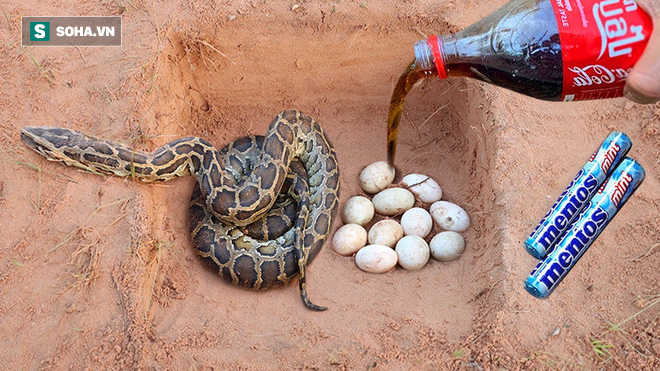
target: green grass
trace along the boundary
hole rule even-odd
[[[4,8],[5,7],[0,6],[0,11],[2,11],[4,17],[7,23],[10,30],[11,32],[12,27],[10,19]]]
[[[540,351],[533,351],[530,358],[525,358],[520,361],[533,360],[543,365],[543,369],[562,370],[590,370],[590,369],[580,364],[573,361],[574,356],[567,358],[554,354],[546,352]]]
[[[24,264],[20,262],[13,258],[11,259],[14,264],[18,267],[24,267]]]
[[[624,320],[616,324],[608,321],[608,329],[604,332],[607,333],[613,331],[623,331],[622,326],[631,320],[636,318],[643,313],[660,303],[660,294],[655,294],[651,295],[638,296],[637,300],[642,304],[643,308],[631,316]],[[656,314],[655,318],[659,317]]]
[[[116,95],[112,92],[106,84],[104,84],[105,89],[107,92],[107,94],[102,90],[98,88],[93,89],[99,94],[107,101],[108,105],[111,105],[114,101],[118,100],[117,99]]]
[[[42,206],[41,200],[41,196],[42,174],[43,170],[41,166],[24,160],[13,160],[14,163],[20,166],[24,166],[37,172],[38,176],[38,184],[37,197],[36,202],[30,198],[27,199],[39,212]]]
[[[658,305],[660,302],[660,293],[656,294],[641,295],[636,298],[637,304],[642,308],[631,316],[617,323],[607,321],[607,329],[602,332],[601,336],[611,333],[618,334],[636,353],[645,358],[650,356],[651,352],[638,342],[637,347],[631,340],[631,334],[624,329],[624,325],[643,314],[649,311],[653,308],[658,308],[658,311],[654,315],[647,328],[653,325],[660,315],[660,309]],[[590,344],[593,352],[602,363],[606,362],[615,355],[610,351],[613,347],[612,343],[597,337],[591,337]]]
[[[43,67],[40,63],[29,50],[28,48],[24,48],[24,50],[26,54],[32,61],[35,66],[39,70],[40,74],[40,78],[38,79],[44,78],[50,83],[55,86],[55,77],[53,72],[51,69],[47,69]]]
[[[603,363],[610,359],[612,356],[610,349],[613,348],[613,345],[604,340],[594,338],[590,338],[590,343],[593,351],[596,355]]]
[[[20,166],[36,171],[38,175],[38,189],[36,199],[27,198],[31,205],[37,210],[41,210],[42,206],[41,188],[42,184],[42,174],[47,174],[57,178],[62,178],[75,183],[74,179],[65,175],[45,170],[41,166],[26,159],[21,157],[21,158],[8,160],[16,165]]]
[[[466,353],[466,349],[464,348],[459,348],[452,353],[452,357],[455,358],[455,359],[464,357]]]

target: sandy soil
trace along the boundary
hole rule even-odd
[[[432,262],[417,273],[397,269],[381,276],[360,272],[351,258],[336,255],[327,243],[307,275],[311,299],[331,309],[322,313],[308,311],[300,303],[296,285],[257,294],[224,283],[195,257],[187,231],[186,210],[194,181],[191,177],[156,185],[97,176],[45,161],[22,144],[18,134],[24,125],[61,125],[149,150],[186,134],[201,136],[220,146],[246,133],[262,134],[276,112],[291,107],[310,113],[323,124],[335,145],[341,166],[343,199],[360,192],[356,177],[365,165],[385,158],[386,117],[392,86],[412,56],[412,43],[428,34],[460,30],[503,4],[505,0],[454,2],[430,1],[172,1],[5,1],[0,6],[0,225],[0,364],[7,369],[462,369],[660,369],[659,291],[660,195],[660,105],[643,107],[621,100],[565,104],[545,103],[470,81],[425,81],[409,95],[402,125],[398,164],[405,173],[420,172],[433,176],[442,185],[446,199],[465,206],[474,223],[465,234],[468,246],[465,255],[453,263]],[[524,291],[521,284],[537,262],[523,250],[521,242],[612,128],[626,132],[634,142],[631,154],[647,168],[647,180],[549,300],[535,300]],[[20,15],[123,15],[124,35],[122,48],[21,48]],[[610,354],[597,355],[598,343]]]

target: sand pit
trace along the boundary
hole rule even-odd
[[[432,1],[271,1],[163,2],[142,1],[49,3],[11,0],[0,5],[0,61],[0,265],[0,364],[9,369],[468,369],[660,369],[659,301],[660,297],[660,105],[638,106],[623,100],[561,104],[538,101],[469,80],[424,81],[407,97],[396,163],[403,172],[429,174],[443,187],[443,199],[463,205],[472,218],[465,255],[450,264],[433,261],[416,273],[398,269],[380,276],[361,272],[351,259],[334,253],[328,243],[310,267],[307,278],[311,300],[330,309],[322,314],[304,309],[295,284],[267,292],[251,292],[229,285],[199,261],[192,247],[185,218],[194,180],[188,177],[155,185],[89,174],[44,160],[20,142],[19,131],[25,125],[63,126],[149,150],[181,136],[204,137],[219,147],[245,134],[263,134],[276,112],[295,107],[321,122],[335,146],[341,170],[342,201],[361,193],[357,177],[364,166],[385,158],[387,109],[393,84],[412,57],[412,44],[426,35],[460,30],[505,3],[479,0],[463,4]],[[631,153],[648,171],[645,182],[549,300],[536,300],[524,291],[522,283],[537,262],[521,246],[525,238],[606,135],[614,129],[628,133],[634,144]],[[19,43],[21,15],[122,15],[125,39],[121,48],[22,48]]]

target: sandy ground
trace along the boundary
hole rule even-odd
[[[186,211],[194,181],[191,177],[155,185],[97,176],[45,161],[21,143],[18,132],[25,125],[64,126],[150,150],[180,136],[199,135],[220,146],[246,134],[261,134],[278,111],[296,107],[320,120],[334,143],[340,162],[343,200],[360,192],[356,177],[365,165],[385,158],[386,117],[392,86],[412,56],[412,43],[428,34],[460,30],[506,2],[502,1],[252,1],[7,1],[0,3],[0,291],[0,368],[13,369],[466,369],[660,369],[659,295],[660,191],[660,105],[643,107],[621,100],[565,104],[544,103],[469,80],[425,81],[409,95],[402,125],[397,165],[405,172],[428,173],[442,185],[445,199],[465,206],[472,218],[465,255],[453,263],[432,262],[418,272],[397,269],[381,276],[359,272],[353,258],[338,256],[327,244],[307,273],[311,299],[331,309],[322,313],[307,311],[300,302],[296,285],[266,292],[251,292],[228,285],[198,261],[187,233]],[[536,263],[520,244],[605,136],[614,128],[626,132],[634,142],[631,154],[647,168],[647,180],[549,300],[534,300],[521,285]],[[20,15],[123,15],[124,35],[122,48],[24,48],[20,46]]]

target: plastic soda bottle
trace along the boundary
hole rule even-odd
[[[645,49],[653,27],[651,18],[632,0],[512,0],[501,8],[478,22],[453,35],[432,36],[415,44],[415,57],[414,68],[424,72],[425,76],[436,75],[442,79],[458,76],[474,78],[536,98],[552,101],[569,101],[612,98],[622,96],[626,77]]]

